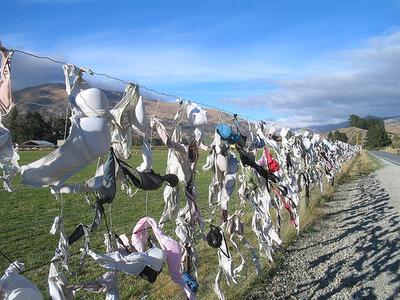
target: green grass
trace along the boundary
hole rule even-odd
[[[54,217],[60,213],[60,203],[50,194],[49,189],[36,189],[21,185],[20,179],[16,179],[13,183],[18,192],[10,193],[0,190],[0,238],[1,242],[0,249],[7,254],[14,260],[23,261],[28,271],[23,274],[38,285],[44,295],[47,295],[47,282],[48,264],[53,255],[59,236],[53,236],[49,233]],[[119,283],[121,299],[140,299],[147,294],[149,299],[185,299],[184,294],[169,278],[166,266],[155,283],[151,284],[134,276],[130,276],[123,274],[119,275]],[[126,233],[129,237],[137,220],[145,215],[145,192],[139,191],[132,199],[118,188],[117,195],[112,205],[113,229],[117,234]],[[199,240],[198,247],[200,260],[199,275],[200,288],[198,294],[198,299],[216,299],[212,287],[218,268],[216,250],[209,247],[206,242]],[[81,223],[90,224],[92,219],[93,209],[84,201],[84,195],[75,194],[63,196],[65,225],[67,233],[71,233],[77,224]],[[300,208],[302,230],[308,228],[320,215],[320,205],[329,194],[321,195],[317,186],[311,193],[310,209],[305,209],[303,198]],[[239,286],[227,287],[223,279],[221,284],[227,299],[239,299],[245,290],[251,286],[256,277],[253,267],[248,259],[248,267],[242,272]],[[208,185],[211,179],[211,173],[205,173],[200,170],[196,180],[199,206],[205,219],[210,218],[211,209],[207,207],[208,200]],[[158,220],[163,209],[164,204],[162,195],[163,189],[149,192],[148,215]],[[69,283],[92,280],[103,274],[105,270],[94,263],[89,257],[86,261],[86,272],[76,278],[69,275]],[[91,238],[91,249],[100,253],[104,253],[103,236],[106,230],[104,221]],[[245,236],[257,247],[256,238],[250,227],[252,212],[252,208],[248,206],[244,208]],[[167,151],[158,149],[154,151],[154,170],[164,174]],[[48,153],[40,151],[20,151],[21,165],[31,162]],[[81,182],[93,176],[95,169],[95,163],[79,173],[69,182]],[[282,231],[286,245],[296,237],[295,230],[288,222],[285,214],[286,221]],[[76,270],[79,256],[77,254],[82,246],[81,240],[71,247],[72,256],[70,266],[72,270]],[[103,295],[98,295],[80,291],[78,299],[104,299]],[[234,198],[229,201],[229,209],[231,214],[239,205],[236,191]],[[168,222],[164,228],[165,232],[174,237],[174,222]],[[130,163],[135,166],[139,164],[140,152],[134,149],[133,158]],[[260,258],[266,272],[268,272],[270,265],[265,258]],[[0,259],[0,270],[4,269],[10,264],[4,259]],[[200,159],[198,163],[199,168],[205,161],[206,153],[201,152]],[[218,209],[214,219],[216,224],[221,219]],[[181,190],[181,207],[186,203]],[[105,206],[107,216],[110,207]],[[238,263],[238,256],[234,255],[235,262]]]

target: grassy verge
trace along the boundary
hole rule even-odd
[[[353,179],[358,176],[367,175],[373,172],[382,167],[381,162],[376,158],[372,156],[366,151],[360,154],[348,164],[344,167],[342,172],[339,176],[336,181],[338,184],[342,184],[348,181]]]
[[[277,271],[281,268],[284,261],[285,251],[293,242],[297,237],[294,231],[290,228],[286,221],[283,233],[284,246],[274,254],[274,263],[264,266],[262,274],[252,280],[246,286],[241,286],[232,299],[245,299],[247,294],[253,289],[262,285],[275,275]],[[323,204],[331,199],[334,193],[334,188],[330,186],[326,186],[324,194],[321,193],[319,188],[315,187],[311,193],[310,206],[308,210],[303,206],[300,206],[301,226],[300,236],[307,233],[313,232],[317,221],[323,217]],[[380,168],[381,166],[380,162],[365,151],[354,158],[342,167],[342,169],[336,176],[336,185],[340,185],[361,175],[366,175]]]

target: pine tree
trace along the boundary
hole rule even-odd
[[[368,128],[366,146],[373,148],[381,147],[389,145],[391,141],[385,129],[384,123],[383,120],[376,119],[372,121],[370,121],[370,124]]]
[[[333,139],[333,135],[331,131],[328,133],[328,140],[332,141]]]

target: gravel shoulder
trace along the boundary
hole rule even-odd
[[[306,232],[290,246],[283,256],[283,261],[277,268],[275,274],[262,280],[262,284],[256,286],[247,294],[246,299],[394,299],[400,299],[400,239],[399,194],[400,167],[393,168],[385,162],[383,168],[371,174],[358,177],[337,187],[333,199],[324,205],[324,218],[315,224],[312,231]]]

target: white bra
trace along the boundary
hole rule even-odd
[[[4,181],[3,185],[5,189],[9,192],[13,191],[11,184],[11,181],[14,177],[19,171],[20,167],[18,163],[19,157],[18,153],[15,150],[13,146],[10,131],[6,128],[0,123],[0,168],[3,172],[3,176],[0,176],[0,179]]]
[[[106,254],[97,254],[90,250],[88,251],[88,255],[94,259],[98,264],[105,268],[109,270],[118,270],[127,274],[135,275],[139,275],[144,269],[147,266],[151,267],[154,271],[160,272],[166,260],[166,256],[165,251],[157,247],[153,247],[143,253],[134,252],[126,255],[118,251]]]
[[[101,118],[79,118],[74,115],[71,119],[71,128],[70,133],[64,145],[46,156],[36,161],[22,167],[22,172],[23,183],[36,187],[44,187],[52,185],[58,185],[63,183],[69,178],[91,163],[98,157],[105,155],[109,150],[111,139],[109,128],[105,120]]]

